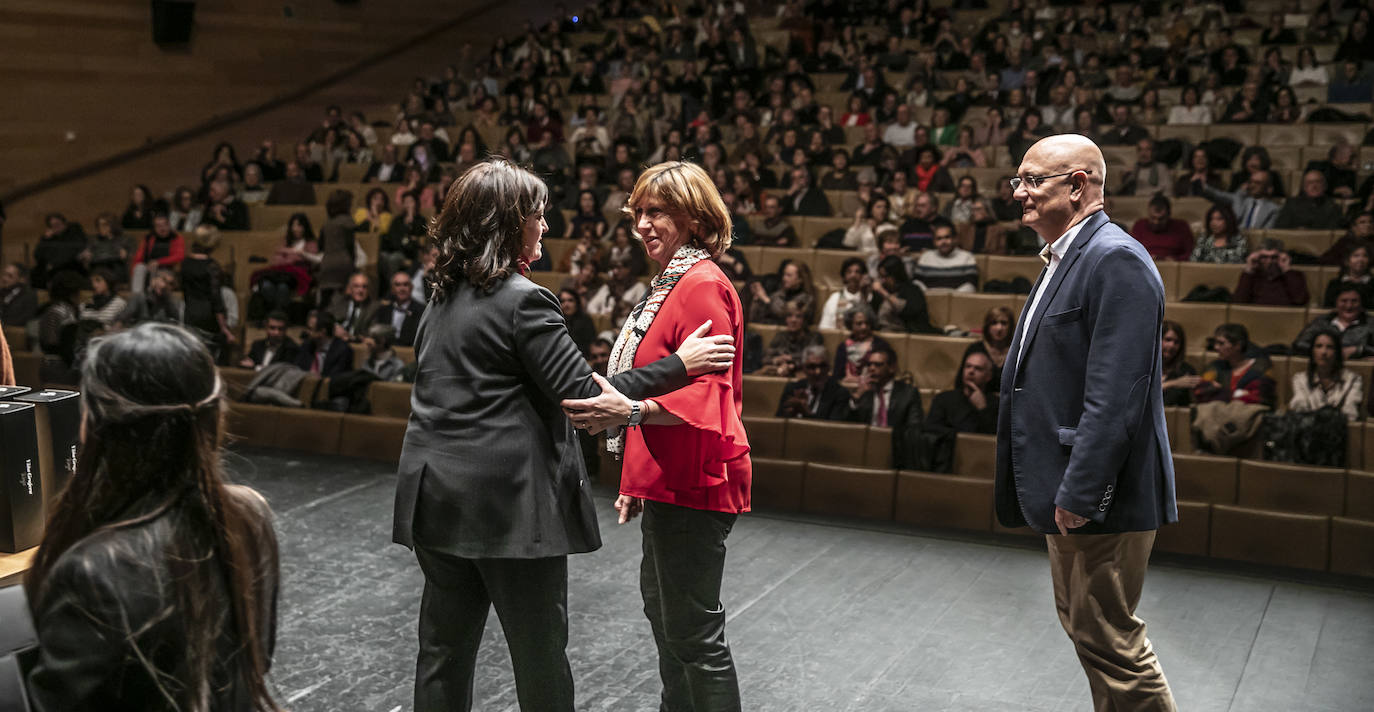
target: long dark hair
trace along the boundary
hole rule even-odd
[[[522,247],[522,229],[526,220],[538,214],[547,203],[547,186],[536,175],[502,158],[490,158],[475,165],[461,176],[448,191],[441,211],[432,222],[429,233],[431,241],[440,250],[434,269],[426,273],[433,301],[441,302],[452,293],[459,281],[465,281],[482,290],[490,290],[516,270]]]
[[[228,633],[240,646],[229,664],[236,683],[243,685],[257,710],[277,710],[264,681],[268,666],[264,631],[271,631],[272,621],[262,619],[270,603],[260,599],[253,569],[261,542],[254,524],[259,518],[246,503],[230,494],[221,471],[219,450],[223,413],[222,384],[210,355],[199,339],[179,326],[147,322],[129,330],[91,342],[82,370],[85,438],[74,476],[56,504],[24,585],[33,609],[38,611],[46,597],[63,593],[47,586],[55,565],[64,553],[88,537],[147,524],[165,516],[172,531],[162,564],[175,573],[175,598],[159,614],[180,624],[186,635],[186,649],[179,655],[185,679],[176,679],[147,659],[141,660],[167,700],[183,710],[204,710],[204,691],[212,688],[216,640]],[[232,604],[228,616],[215,601],[215,591],[223,585]]]
[[[1343,344],[1341,334],[1334,327],[1324,326],[1317,331],[1312,340],[1312,346],[1314,350],[1318,339],[1324,336],[1330,338],[1334,345],[1334,359],[1332,373],[1338,380],[1344,367]],[[1315,359],[1310,359],[1307,368],[1307,375],[1309,386],[1317,387],[1319,374]]]
[[[1186,332],[1182,325],[1175,321],[1169,320],[1163,320],[1161,331],[1161,337],[1171,332],[1176,335],[1179,343],[1179,348],[1173,359],[1162,363],[1162,371],[1166,374],[1173,373],[1186,358],[1187,337]]]

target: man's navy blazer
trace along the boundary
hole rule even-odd
[[[1174,477],[1163,404],[1160,343],[1164,303],[1162,280],[1146,249],[1099,212],[1088,217],[1045,289],[1021,350],[1022,329],[1031,300],[1024,306],[1003,370],[999,414],[995,492],[997,517],[1006,527],[1026,524],[1042,533],[1058,533],[1054,515],[1056,505],[1091,520],[1074,533],[1091,534],[1152,530],[1177,519]]]

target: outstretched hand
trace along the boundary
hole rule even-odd
[[[631,408],[631,401],[622,394],[607,380],[598,374],[593,374],[593,378],[602,390],[600,395],[584,399],[565,399],[559,404],[576,429],[586,430],[589,434],[598,434],[609,427],[623,425],[627,422]]]

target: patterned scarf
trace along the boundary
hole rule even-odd
[[[709,252],[696,247],[685,245],[678,249],[664,270],[653,279],[645,295],[628,316],[614,345],[609,358],[607,377],[632,370],[638,347],[670,292],[686,272],[699,262],[710,258]],[[619,458],[624,452],[624,429],[620,428],[607,438],[607,450]]]

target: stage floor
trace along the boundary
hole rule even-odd
[[[887,711],[1091,710],[1087,683],[1055,615],[1046,556],[1022,542],[971,538],[878,525],[761,513],[742,515],[731,536],[723,597],[746,710],[775,712],[862,710]],[[390,542],[395,475],[386,464],[268,450],[240,449],[227,457],[234,478],[261,490],[275,509],[282,552],[282,591],[273,678],[279,703],[295,712],[335,710],[390,712],[411,709],[417,615],[423,579],[411,552]],[[1216,572],[1194,562],[1156,561],[1151,567],[1139,608],[1181,709],[1191,712],[1346,711],[1374,709],[1374,592],[1231,570]],[[637,590],[640,536],[637,525],[616,526],[609,492],[600,492],[603,549],[570,558],[570,656],[580,710],[656,711],[658,684],[654,649]],[[482,649],[474,708],[485,711],[517,710],[507,650],[493,614]]]

